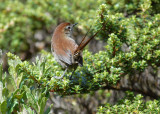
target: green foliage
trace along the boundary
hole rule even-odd
[[[34,39],[34,35],[37,30],[43,30],[49,33],[54,32],[50,30],[54,24],[64,21],[67,22],[76,22],[81,23],[81,28],[87,25],[88,21],[92,21],[96,9],[99,5],[103,3],[102,0],[98,0],[96,4],[94,2],[96,1],[92,0],[86,1],[82,1],[72,0],[72,2],[67,0],[33,0],[35,1],[29,0],[0,0],[0,17],[1,21],[0,26],[0,48],[4,50],[9,50],[12,52],[19,52],[26,51],[30,49],[30,45],[34,43],[36,39]],[[92,8],[89,7],[92,6]]]
[[[149,66],[152,66],[156,72],[160,62],[160,5],[158,0],[133,0],[129,1],[125,0],[117,1],[119,0],[106,0],[108,1],[98,0],[95,4],[95,0],[84,1],[56,0],[34,0],[35,1],[27,0],[16,0],[6,1],[0,0],[0,9],[1,13],[0,16],[1,20],[0,27],[0,48],[4,50],[10,50],[7,54],[9,61],[8,60],[9,68],[9,74],[6,73],[2,74],[2,65],[0,62],[0,111],[3,113],[16,113],[20,112],[37,113],[45,113],[44,109],[50,92],[54,92],[60,95],[67,95],[85,93],[89,93],[90,91],[94,91],[107,86],[114,86],[121,77],[126,75],[129,77],[134,76],[135,71],[141,72]],[[97,31],[102,27],[103,28],[96,39],[106,42],[105,50],[94,54],[85,50],[83,51],[84,63],[84,67],[78,67],[71,80],[68,79],[71,74],[70,70],[62,80],[55,79],[55,76],[62,76],[63,70],[59,64],[55,60],[51,53],[44,51],[41,52],[41,57],[36,58],[35,62],[31,63],[28,61],[23,61],[17,56],[11,53],[10,52],[18,52],[30,50],[30,41],[35,42],[34,35],[37,30],[43,30],[49,33],[52,26],[62,21],[79,22],[80,24],[79,28],[83,29],[82,33],[93,24],[93,33]],[[153,113],[159,113],[159,101],[155,100],[156,101],[143,102],[141,94],[133,98],[132,94],[129,99],[128,97],[117,104],[113,106],[107,105],[98,109],[99,114],[106,112],[111,113],[115,112],[130,113],[149,113],[150,110]],[[50,107],[46,110],[49,114]]]
[[[101,85],[107,81],[108,83],[112,84],[116,83],[121,72],[120,68],[113,67],[109,68],[109,65],[107,66],[104,64],[102,64],[104,60],[109,62],[109,60],[102,56],[107,53],[100,52],[100,53],[93,56],[90,52],[86,51],[84,51],[84,59],[85,63],[83,67],[77,69],[77,71],[73,76],[74,80],[69,80],[68,78],[70,74],[71,76],[71,72],[68,72],[67,76],[62,80],[56,79],[55,80],[54,76],[60,76],[64,72],[63,71],[51,54],[43,51],[43,56],[40,58],[36,58],[36,62],[32,64],[28,63],[30,62],[24,61],[22,62],[18,57],[10,53],[7,54],[10,60],[10,62],[15,61],[17,62],[13,64],[16,66],[10,68],[11,71],[15,71],[15,73],[19,73],[17,75],[23,76],[24,80],[26,78],[30,80],[30,84],[31,83],[35,81],[38,84],[43,88],[48,88],[48,91],[52,91],[60,93],[62,95],[77,93],[84,93],[88,92],[92,90],[97,90]],[[109,76],[109,73],[104,69],[109,69],[112,72]],[[99,62],[93,62],[94,60]],[[90,58],[86,57],[90,56]]]
[[[144,7],[143,6],[142,11],[139,15],[135,16],[135,15],[126,18],[121,14],[110,14],[108,10],[107,10],[107,6],[104,4],[100,6],[100,10],[98,12],[99,16],[96,23],[96,27],[94,28],[100,28],[100,26],[104,26],[104,30],[101,32],[100,36],[102,40],[107,40],[106,52],[107,54],[108,55],[104,57],[111,59],[105,62],[112,61],[112,64],[110,64],[110,67],[113,66],[117,68],[118,67],[122,70],[120,71],[128,74],[134,70],[140,70],[138,71],[144,70],[147,66],[151,66],[155,67],[159,64],[160,60],[159,52],[160,50],[160,27],[159,29],[160,23],[160,14],[156,14],[152,16],[148,14],[147,10],[149,10],[150,2],[145,2],[145,6],[148,3],[148,7]],[[126,45],[128,49],[126,49],[126,51],[121,50],[125,44]],[[104,12],[108,11],[108,13]],[[118,28],[118,30],[115,29]]]
[[[98,109],[98,112],[96,113],[100,114],[105,113],[109,114],[116,113],[120,114],[129,113],[139,114],[140,113],[152,113],[156,114],[160,113],[160,101],[157,100],[144,102],[143,99],[142,101],[143,96],[139,94],[140,95],[134,96],[136,97],[132,96],[132,99],[131,99],[127,97],[125,99],[121,100],[121,102],[115,105],[106,104],[106,106],[102,107],[104,106],[100,106]]]
[[[0,48],[4,50],[8,50],[12,52],[20,52],[30,50],[31,46],[36,40],[34,34],[39,30],[43,30],[49,33],[53,32],[50,29],[57,23],[64,21],[72,22],[76,22],[80,23],[79,28],[81,28],[82,32],[86,32],[86,28],[89,28],[90,24],[91,26],[95,20],[95,13],[100,5],[103,3],[105,4],[104,13],[113,16],[106,16],[104,21],[107,21],[106,26],[106,32],[111,33],[109,32],[113,31],[120,34],[117,34],[119,38],[123,36],[125,31],[124,26],[121,25],[121,21],[123,21],[124,16],[138,15],[142,13],[152,14],[158,14],[160,10],[160,4],[159,0],[129,0],[131,1],[123,0],[106,0],[108,1],[102,0],[97,0],[95,4],[95,0],[82,1],[72,0],[73,1],[67,0],[53,0],[55,1],[49,0],[33,0],[35,1],[27,0],[0,0],[0,12],[1,10],[0,17],[1,21],[0,26]],[[120,15],[115,13],[124,13]],[[49,37],[44,40],[48,41]]]
[[[16,113],[20,112],[27,113],[32,113],[30,114],[37,113],[42,114],[46,111],[44,110],[48,96],[48,93],[45,88],[38,88],[33,85],[35,84],[31,84],[27,82],[26,81],[25,77],[24,77],[17,72],[15,67],[21,62],[19,60],[15,61],[10,60],[10,64],[9,75],[4,74],[0,73],[0,77],[3,77],[1,81],[0,79],[0,111],[2,114],[11,113]],[[2,64],[0,64],[0,70],[2,70]],[[49,111],[51,107],[49,107],[48,110]],[[17,57],[14,59],[18,59]]]
[[[146,11],[146,9],[149,9],[149,13],[152,14],[156,14],[160,13],[159,9],[160,7],[160,1],[158,0],[106,0],[106,5],[109,10],[109,11],[111,14],[120,13],[124,13],[125,16],[135,15],[141,12],[142,9],[140,8],[143,8],[143,11]]]

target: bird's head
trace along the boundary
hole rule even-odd
[[[66,23],[62,23],[56,27],[55,33],[56,33],[69,36],[70,37],[72,33],[73,28],[76,24],[77,26],[77,23],[73,24],[69,23],[64,22]]]

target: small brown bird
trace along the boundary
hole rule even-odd
[[[78,24],[77,23],[75,24],[65,23],[61,23],[61,24],[57,26],[54,32],[51,42],[51,50],[56,60],[65,70],[62,76],[60,77],[56,77],[55,75],[55,78],[59,79],[63,78],[68,68],[69,69],[74,69],[70,77],[71,80],[72,76],[72,75],[78,66],[83,66],[83,61],[82,52],[83,48],[87,45],[92,38],[94,38],[99,31],[97,32],[90,38],[84,43],[87,33],[85,36],[82,40],[78,47],[77,43],[72,39],[72,35],[73,27]],[[88,30],[87,34],[89,32]]]

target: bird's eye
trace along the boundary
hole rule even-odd
[[[69,26],[67,26],[66,29],[70,30],[72,28]]]

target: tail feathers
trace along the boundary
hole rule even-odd
[[[90,30],[89,28],[89,30],[86,34],[84,38],[82,40],[80,44],[76,50],[74,54],[75,55],[76,55],[85,48],[85,47],[97,34],[101,31],[103,27],[99,30],[92,36],[84,43],[82,42],[84,42],[86,37]]]
[[[91,26],[85,35],[82,39],[82,40],[79,45],[75,52],[78,50],[79,50],[79,49],[83,43],[85,41],[86,37],[90,31],[91,30]]]

